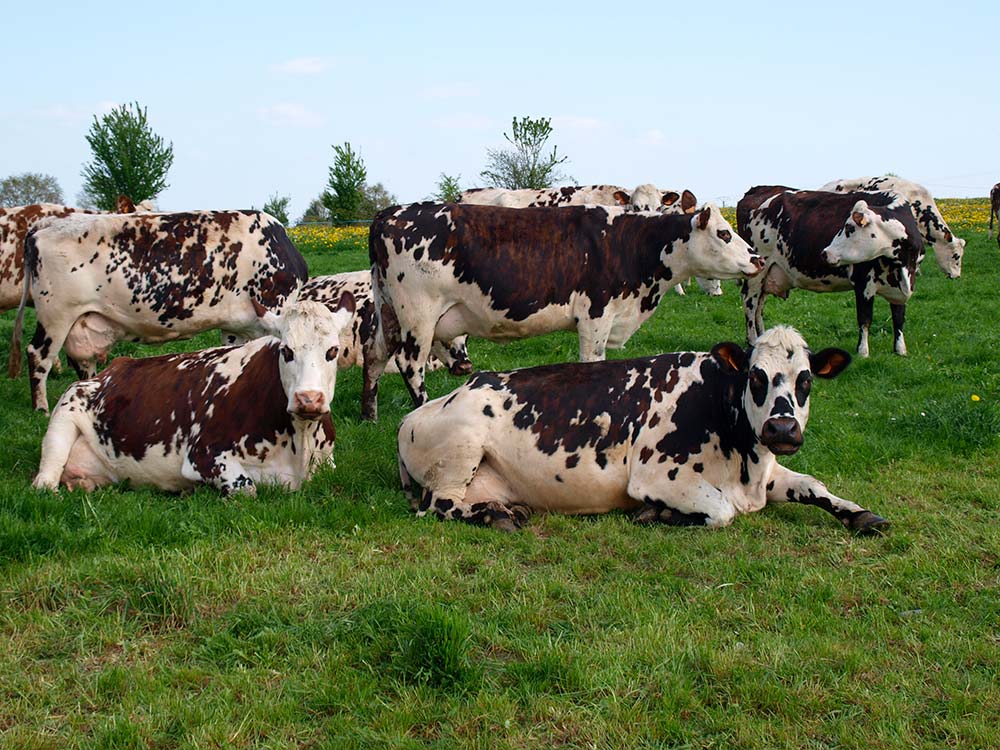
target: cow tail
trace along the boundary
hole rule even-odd
[[[12,380],[20,376],[22,357],[22,346],[24,315],[30,293],[32,276],[27,259],[29,244],[34,251],[33,239],[30,235],[25,241],[24,281],[21,298],[13,329],[9,358],[8,375]]]

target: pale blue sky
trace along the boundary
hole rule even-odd
[[[655,10],[638,13],[622,3],[352,3],[172,2],[148,11],[136,4],[50,2],[4,6],[0,51],[6,94],[0,107],[0,175],[39,170],[57,176],[70,202],[80,189],[80,167],[90,157],[84,137],[94,112],[136,99],[146,106],[154,129],[175,145],[175,162],[159,204],[166,210],[260,206],[273,191],[291,195],[295,217],[325,184],[333,144],[351,140],[367,163],[370,181],[383,181],[403,202],[428,197],[441,171],[462,175],[463,186],[478,185],[487,147],[501,146],[512,115],[553,116],[559,150],[571,157],[566,171],[579,181],[689,187],[702,199],[735,201],[750,185],[776,182],[811,188],[831,179],[892,171],[927,184],[937,196],[985,195],[1000,173],[1000,2],[741,3],[633,4]]]

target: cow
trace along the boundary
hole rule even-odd
[[[502,342],[560,330],[577,330],[581,361],[603,360],[607,346],[620,349],[643,322],[653,314],[666,290],[694,275],[716,278],[741,278],[759,272],[765,262],[729,227],[717,206],[707,205],[694,216],[638,213],[619,208],[582,206],[514,209],[474,205],[423,203],[388,208],[375,217],[368,239],[377,322],[374,333],[365,344],[363,414],[370,419],[376,418],[377,384],[387,358],[394,355],[416,406],[427,400],[423,370],[434,341],[448,341],[464,333]]]
[[[638,185],[630,194],[625,188],[609,185],[571,186],[538,190],[526,189],[474,188],[463,192],[458,202],[468,204],[501,206],[510,208],[553,207],[576,205],[591,205],[620,206],[639,211],[662,211],[668,213],[680,213],[693,214],[697,207],[697,199],[691,191],[686,189],[679,193],[673,190],[661,191],[652,184]],[[696,277],[696,281],[701,289],[710,296],[720,296],[723,292],[719,280]],[[680,295],[685,295],[684,287],[678,283],[673,290]]]
[[[374,317],[370,269],[310,278],[301,288],[297,299],[321,302],[333,309],[345,291],[349,292],[355,300],[356,312],[350,324],[342,329],[338,366],[341,370],[363,365],[363,342],[370,335]],[[453,375],[468,375],[473,369],[467,350],[467,336],[463,335],[446,344],[435,342],[433,353],[428,363],[428,369],[435,370],[445,365]],[[388,362],[386,372],[398,372],[394,362]]]
[[[758,186],[747,192],[737,205],[738,232],[766,259],[765,272],[742,283],[742,293],[748,340],[752,345],[763,331],[763,307],[769,293],[786,299],[789,289],[802,288],[818,292],[854,290],[859,331],[858,355],[869,356],[868,337],[876,294],[890,302],[894,331],[894,350],[901,355],[907,354],[903,332],[906,304],[912,293],[917,270],[924,254],[924,241],[908,203],[895,194],[861,192],[840,194],[827,191],[799,191],[783,186]]]
[[[48,412],[45,379],[75,323],[84,315],[99,315],[101,326],[109,330],[109,337],[155,343],[183,338],[217,327],[234,337],[253,338],[266,333],[255,310],[254,302],[276,311],[296,292],[307,277],[306,264],[276,219],[260,211],[204,211],[183,213],[90,215],[77,213],[38,221],[25,238],[25,281],[11,344],[10,373],[15,378],[20,368],[20,348],[25,304],[33,289],[38,323],[28,353],[33,408]]]
[[[990,194],[990,222],[989,226],[991,235],[993,231],[994,221],[994,217],[1000,218],[1000,183],[996,183],[992,188]],[[1000,246],[1000,231],[998,231],[997,241]]]
[[[58,401],[43,440],[39,470],[32,486],[56,491],[60,485],[88,490],[127,480],[134,485],[148,485],[171,491],[182,491],[204,482],[225,493],[255,494],[257,483],[275,483],[297,490],[322,463],[332,463],[335,432],[329,409],[335,390],[340,332],[353,316],[356,304],[348,292],[339,299],[336,313],[320,302],[305,301],[289,303],[279,317],[255,302],[263,326],[272,334],[241,345],[139,359],[117,358],[96,378],[73,383]]]
[[[961,274],[961,266],[967,240],[955,236],[948,226],[938,208],[929,190],[923,186],[905,179],[890,175],[876,177],[867,177],[839,180],[827,183],[818,189],[839,192],[854,192],[858,191],[895,193],[907,201],[927,243],[933,247],[938,266],[951,279],[959,278]]]
[[[850,354],[835,348],[812,354],[793,328],[777,326],[764,333],[748,351],[731,342],[717,344],[710,352],[682,352],[628,360],[554,365],[502,372],[478,372],[451,394],[421,405],[402,420],[397,435],[399,473],[403,489],[418,517],[430,513],[440,518],[512,531],[522,526],[533,510],[583,515],[628,510],[639,523],[717,527],[728,526],[736,516],[760,510],[767,504],[790,501],[822,507],[855,533],[884,530],[889,522],[851,501],[836,497],[814,477],[787,470],[775,458],[800,449],[809,413],[809,394],[813,378],[834,378],[850,363]]]

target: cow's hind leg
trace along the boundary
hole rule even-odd
[[[767,487],[767,502],[795,502],[817,506],[831,514],[847,527],[859,533],[868,533],[882,531],[888,528],[889,521],[854,503],[834,495],[820,482],[812,476],[796,473],[776,464]]]
[[[69,324],[61,324],[57,323],[48,330],[41,322],[37,323],[33,338],[27,349],[27,354],[29,366],[29,379],[32,396],[32,404],[35,409],[49,413],[47,394],[47,377],[72,325],[71,320]]]
[[[894,352],[901,356],[907,356],[907,350],[903,333],[903,329],[905,321],[906,308],[905,304],[890,303],[894,334]]]

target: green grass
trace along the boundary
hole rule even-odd
[[[838,380],[816,384],[805,448],[785,465],[809,473],[894,522],[885,538],[854,538],[821,510],[774,506],[720,531],[636,527],[619,514],[595,518],[534,516],[528,529],[513,535],[412,517],[397,484],[394,431],[410,402],[398,376],[383,379],[378,425],[359,421],[360,371],[340,375],[334,409],[338,431],[337,470],[325,469],[298,494],[265,487],[254,499],[224,499],[205,488],[184,496],[122,488],[50,496],[29,489],[47,420],[30,411],[26,379],[0,381],[3,445],[0,476],[0,746],[14,748],[452,748],[627,747],[872,748],[995,748],[1000,707],[1000,530],[1000,355],[997,351],[996,245],[982,233],[970,233],[963,278],[949,283],[928,256],[907,320],[908,359],[893,356],[888,307],[877,301],[869,361],[856,361]],[[708,347],[721,340],[742,340],[743,324],[735,285],[726,282],[724,298],[670,296],[619,357]],[[853,296],[796,293],[787,301],[769,300],[765,320],[795,324],[814,348],[855,346]],[[574,359],[575,337],[560,334],[504,346],[474,341],[470,350],[478,368],[505,368]],[[367,266],[365,248],[347,243],[333,254],[305,251],[314,275]],[[443,395],[460,381],[440,371],[428,377],[431,395]],[[0,358],[6,355],[13,313],[0,316]],[[51,402],[73,381],[66,374],[50,379]],[[172,348],[199,348],[219,341],[212,333]],[[121,347],[123,353],[165,352],[167,348]]]

